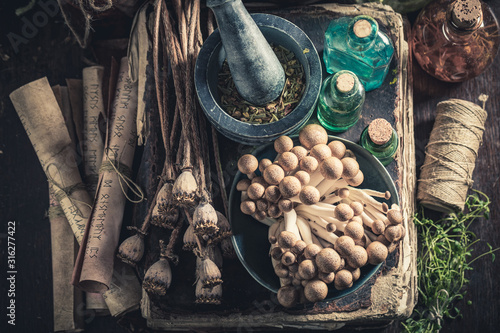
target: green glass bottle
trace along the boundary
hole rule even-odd
[[[364,130],[361,135],[360,144],[369,151],[386,167],[392,161],[397,150],[399,142],[397,132],[392,127],[390,123],[384,119],[379,118],[372,121]]]
[[[323,82],[319,97],[317,108],[317,116],[320,123],[327,129],[333,132],[342,132],[353,126],[359,119],[365,99],[365,91],[363,85],[354,73],[346,70],[342,70],[326,78]]]

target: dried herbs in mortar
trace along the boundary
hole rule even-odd
[[[280,120],[293,111],[295,107],[300,101],[305,89],[305,76],[303,66],[296,58],[295,54],[282,46],[270,45],[277,56],[285,71],[286,79],[284,88],[280,96],[275,100],[263,106],[256,106],[244,100],[239,94],[235,87],[227,61],[224,61],[223,65],[218,75],[218,88],[221,99],[221,106],[223,110],[234,118],[241,121],[253,124],[262,124],[271,123]]]

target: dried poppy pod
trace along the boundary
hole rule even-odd
[[[158,205],[158,209],[161,214],[167,214],[173,205],[173,198],[172,193],[173,187],[173,183],[169,181],[168,181],[163,184],[156,197],[156,205]]]
[[[214,243],[218,243],[222,241],[224,239],[229,238],[232,234],[231,226],[230,226],[229,222],[225,216],[221,213],[217,211],[216,210],[217,218],[217,224],[218,228],[217,232],[213,236],[211,240]]]
[[[185,230],[183,238],[183,250],[190,251],[192,251],[196,249],[198,245],[196,236],[194,232],[194,226],[190,224],[186,230]]]
[[[222,286],[220,285],[215,286],[212,288],[204,288],[201,282],[199,280],[196,285],[195,294],[195,299],[196,297],[195,303],[199,304],[220,305],[222,298]]]
[[[174,183],[172,191],[172,195],[174,200],[180,205],[189,207],[194,205],[198,197],[197,193],[198,187],[196,180],[193,175],[191,168],[185,168],[177,178]]]
[[[172,194],[173,188],[173,184],[170,182],[166,182],[162,187],[158,193],[156,199],[156,203],[153,212],[151,220],[151,224],[160,227],[168,229],[174,229],[179,217],[179,211],[177,205],[175,205],[174,200]]]
[[[194,229],[194,233],[198,235],[211,235],[217,232],[219,228],[217,224],[218,219],[217,214],[215,210],[211,204],[207,202],[203,202],[198,205],[194,211],[192,221]]]
[[[203,288],[212,288],[222,283],[221,274],[220,270],[214,262],[206,256],[207,257],[202,258],[197,268],[196,272],[198,280],[200,280]]]
[[[141,260],[144,254],[145,247],[144,242],[144,234],[138,231],[136,234],[128,238],[121,243],[118,249],[117,257],[124,262],[134,267],[135,267],[137,263]]]
[[[219,269],[220,270],[222,270],[223,264],[223,257],[220,249],[216,246],[209,246],[205,248],[205,253],[208,258],[214,262]],[[201,257],[197,256],[196,265],[196,270],[201,264],[203,259]]]
[[[165,253],[166,247],[161,239],[160,244],[161,250],[160,259],[155,263],[146,271],[143,282],[143,287],[148,293],[161,296],[165,295],[167,290],[170,286],[172,279],[172,273],[170,265]]]

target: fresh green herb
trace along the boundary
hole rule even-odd
[[[419,300],[411,318],[408,319],[402,324],[407,332],[437,332],[442,328],[443,320],[447,318],[454,319],[460,316],[459,309],[454,306],[456,301],[463,299],[466,285],[469,281],[465,275],[466,271],[473,270],[472,263],[481,257],[492,254],[492,262],[495,258],[494,252],[500,249],[493,249],[488,243],[489,251],[483,253],[472,259],[473,246],[480,241],[473,232],[468,229],[477,218],[489,218],[489,198],[483,193],[477,191],[466,199],[466,211],[452,214],[437,221],[425,217],[422,211],[413,218],[416,226],[420,248],[417,257],[417,265]]]

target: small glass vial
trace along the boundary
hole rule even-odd
[[[335,73],[341,70],[349,70],[355,73],[364,86],[365,91],[370,91],[381,86],[387,74],[390,63],[394,52],[394,48],[392,42],[388,36],[379,30],[378,23],[372,17],[365,15],[361,15],[353,18],[349,17],[343,17],[332,21],[327,29],[325,33],[325,43],[323,55],[323,59],[328,73]]]
[[[326,78],[323,82],[319,97],[317,109],[317,116],[320,123],[327,129],[333,132],[342,132],[353,126],[359,119],[365,99],[365,91],[363,86],[360,81],[354,73],[346,70],[342,70]]]
[[[472,78],[482,73],[493,62],[499,46],[499,28],[498,23],[491,9],[484,3],[479,0],[439,0],[431,3],[422,10],[416,20],[412,32],[413,52],[420,66],[429,74],[440,80],[448,82],[461,82]]]
[[[381,118],[377,118],[370,123],[361,134],[360,143],[363,147],[369,151],[386,167],[393,159],[398,147],[398,136],[396,131],[394,130],[389,122]]]

